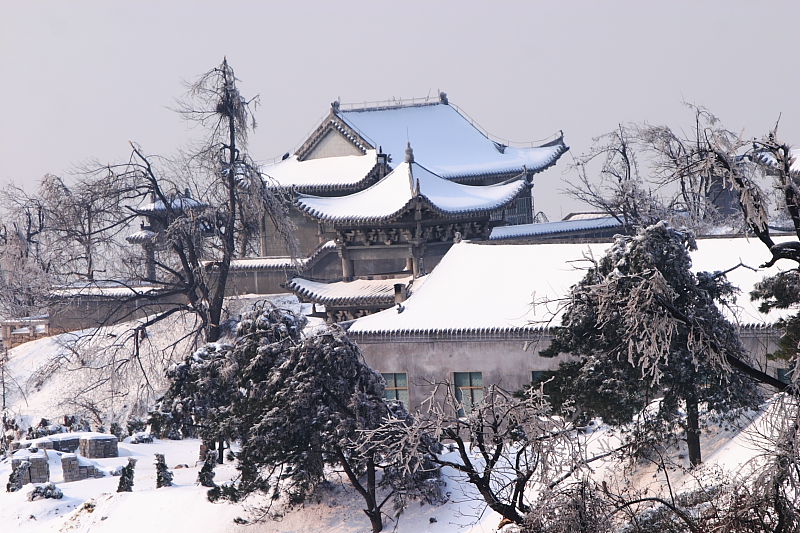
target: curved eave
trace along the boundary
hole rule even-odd
[[[274,189],[280,189],[288,191],[293,191],[300,194],[316,195],[316,193],[328,193],[332,192],[341,193],[355,193],[368,187],[376,181],[375,172],[381,164],[377,163],[369,170],[365,176],[354,182],[336,182],[337,178],[331,178],[331,181],[322,181],[318,183],[314,183],[283,185],[270,176],[272,183],[267,183],[267,188]]]
[[[407,213],[415,209],[415,204],[417,200],[421,201],[424,207],[443,218],[462,218],[487,215],[504,208],[520,194],[528,185],[524,180],[520,180],[518,187],[490,207],[455,209],[451,210],[442,208],[434,203],[430,198],[421,193],[418,197],[409,199],[401,208],[389,214],[369,216],[339,216],[331,215],[310,207],[302,203],[302,195],[295,199],[295,205],[306,215],[316,220],[328,222],[339,225],[359,225],[381,223],[390,223],[397,220]]]
[[[320,294],[309,288],[299,284],[293,279],[286,284],[286,288],[297,295],[299,298],[325,305],[327,307],[354,307],[359,306],[382,307],[391,307],[394,303],[394,293],[382,295],[373,294],[369,295],[339,296],[327,296]]]
[[[522,166],[516,166],[490,171],[481,171],[477,170],[473,172],[463,173],[440,171],[437,170],[437,174],[446,179],[453,181],[465,180],[466,181],[475,180],[488,177],[501,176],[507,174],[517,174],[526,170],[532,175],[540,173],[554,166],[563,154],[567,152],[569,148],[561,139],[558,143],[559,148],[550,158],[545,164],[534,167],[523,168]],[[537,148],[545,147],[549,145],[543,145]]]

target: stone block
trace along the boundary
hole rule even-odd
[[[79,454],[88,458],[97,458],[118,457],[118,440],[114,435],[102,436],[81,437],[79,445]]]

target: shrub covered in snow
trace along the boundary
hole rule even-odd
[[[132,434],[129,438],[128,442],[132,444],[138,444],[153,443],[153,437],[150,433],[146,432],[139,432]]]
[[[63,492],[52,483],[47,483],[47,484],[36,486],[28,495],[28,500],[32,501],[40,499],[61,499],[63,496]]]

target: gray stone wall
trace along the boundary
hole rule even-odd
[[[12,469],[17,469],[23,460],[30,462],[30,467],[27,473],[22,480],[22,484],[35,483],[47,483],[49,480],[49,467],[47,453],[44,449],[39,451],[31,453],[30,455],[12,458]]]
[[[555,370],[566,356],[551,359],[540,357],[537,353],[549,345],[552,337],[546,336],[509,334],[504,339],[501,334],[471,335],[432,335],[384,337],[355,335],[351,336],[361,349],[368,365],[380,373],[407,373],[409,385],[409,410],[417,409],[433,390],[430,384],[446,380],[453,382],[453,372],[481,372],[484,386],[497,385],[513,392],[530,383],[533,371]]]
[[[61,460],[64,482],[72,482],[90,478],[104,477],[105,474],[93,465],[81,465],[78,457],[74,454],[63,454]]]
[[[410,409],[418,409],[422,401],[430,395],[433,389],[430,384],[446,380],[453,382],[453,372],[481,372],[484,386],[497,385],[509,391],[515,391],[530,383],[533,371],[556,370],[561,362],[567,359],[566,353],[553,359],[541,357],[537,354],[551,344],[552,336],[548,334],[492,333],[476,334],[437,333],[411,335],[350,335],[362,351],[368,365],[376,371],[384,373],[407,373]],[[779,365],[765,356],[776,348],[779,333],[774,330],[766,329],[742,329],[741,334],[742,342],[756,367],[776,377]]]
[[[84,295],[85,296],[66,297],[52,300],[48,307],[50,318],[50,334],[57,334],[62,332],[114,324],[139,318],[181,305],[185,305],[185,301],[179,296],[173,296],[153,299],[141,298],[128,301],[113,298]]]
[[[107,437],[100,437],[80,438],[79,454],[88,458],[97,458],[118,457],[118,441],[115,436],[111,435]]]

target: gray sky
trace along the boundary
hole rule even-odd
[[[127,156],[127,140],[137,140],[148,152],[170,154],[193,134],[169,107],[184,91],[183,83],[217,64],[226,54],[241,80],[244,95],[260,94],[259,127],[251,139],[251,155],[265,161],[296,147],[325,114],[333,98],[346,103],[430,95],[441,89],[494,136],[524,141],[543,138],[562,128],[574,154],[586,151],[593,137],[629,120],[684,125],[689,119],[680,102],[686,100],[707,106],[731,128],[752,136],[764,133],[782,112],[781,131],[787,141],[800,143],[800,116],[796,96],[800,74],[797,66],[799,2],[690,1],[649,2],[533,1],[274,2],[185,0],[120,2],[58,1],[16,2],[4,0],[0,6],[0,100],[5,104],[0,125],[0,180],[32,185],[47,172],[65,175],[85,160],[117,161]],[[578,207],[559,194],[570,154],[536,180],[537,206],[554,219]]]

